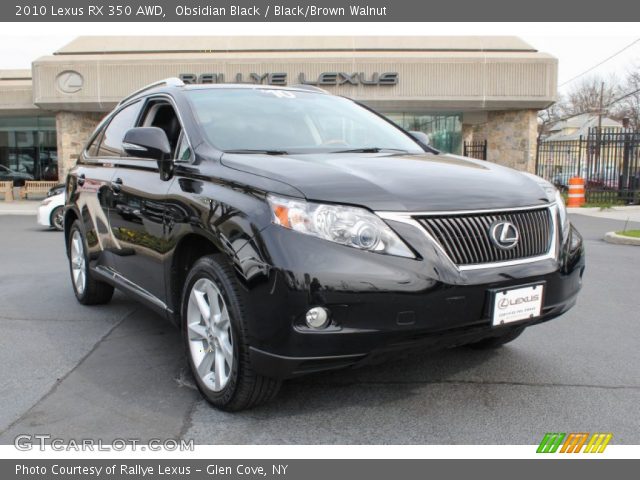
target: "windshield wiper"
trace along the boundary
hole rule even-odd
[[[407,150],[391,148],[375,147],[363,147],[365,148],[348,149],[344,150],[340,150],[329,152],[332,153],[378,153],[382,151],[393,151],[403,153],[408,153]]]
[[[287,155],[288,153],[287,151],[281,150],[256,149],[237,149],[235,150],[225,150],[224,153],[237,154],[257,154],[278,155]]]

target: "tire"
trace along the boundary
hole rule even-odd
[[[64,217],[64,206],[59,206],[52,211],[50,215],[50,224],[52,228],[59,231],[63,231],[64,227],[63,223]]]
[[[519,327],[510,330],[498,336],[489,337],[479,341],[466,345],[470,348],[475,349],[493,349],[498,348],[514,340],[520,336],[524,331],[526,327]]]
[[[183,335],[188,362],[199,390],[213,406],[226,411],[238,411],[251,408],[264,403],[275,397],[281,385],[281,381],[259,375],[253,370],[249,356],[248,333],[246,323],[247,313],[246,302],[240,289],[233,270],[223,255],[215,254],[203,257],[196,261],[186,278],[181,307]]]
[[[95,305],[108,303],[111,299],[115,290],[111,285],[94,278],[88,267],[89,263],[87,252],[87,246],[86,241],[78,220],[75,220],[69,231],[68,258],[71,278],[73,290],[78,302],[84,305]]]

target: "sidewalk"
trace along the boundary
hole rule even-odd
[[[617,220],[624,222],[628,220],[631,222],[640,222],[640,206],[620,206],[607,209],[602,209],[598,207],[590,208],[568,208],[568,212],[571,214],[578,214],[587,216]]]
[[[0,201],[0,215],[36,215],[37,209],[40,204],[42,200],[20,200],[9,202],[4,201]]]

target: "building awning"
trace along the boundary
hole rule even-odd
[[[316,82],[333,93],[350,97],[387,112],[471,111],[476,110],[543,109],[556,100],[557,60],[550,55],[538,52],[525,42],[515,37],[80,37],[51,55],[37,59],[33,64],[33,101],[38,107],[54,110],[108,111],[125,95],[145,85],[166,77],[193,75],[197,80],[235,81],[269,83],[274,78],[285,78],[288,85],[304,82]],[[382,83],[375,80],[385,73],[395,74],[396,82]]]
[[[30,70],[0,70],[0,116],[23,115],[31,114],[39,112],[39,109],[34,105],[32,95],[32,82]]]

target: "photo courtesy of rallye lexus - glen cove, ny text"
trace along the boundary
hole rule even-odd
[[[466,344],[492,349],[515,339],[528,327],[551,320],[574,306],[580,289],[585,265],[582,237],[569,222],[563,200],[556,188],[541,178],[492,163],[438,152],[424,133],[408,132],[365,106],[310,85],[288,87],[240,84],[189,84],[172,77],[129,95],[99,124],[67,178],[64,229],[72,287],[79,302],[86,305],[108,303],[116,287],[165,315],[182,330],[186,355],[201,393],[216,407],[231,411],[246,409],[274,398],[283,380],[308,373],[364,365],[410,349],[436,349]]]

